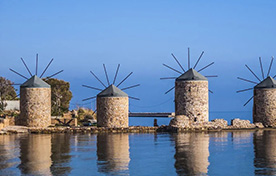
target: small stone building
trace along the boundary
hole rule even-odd
[[[97,95],[97,126],[100,127],[128,127],[129,125],[128,120],[129,106],[129,102],[128,95],[124,92],[112,84],[104,90]]]
[[[20,86],[20,115],[17,121],[17,124],[20,125],[31,127],[40,127],[44,128],[49,126],[51,123],[51,89],[50,85],[49,85],[41,79],[35,75],[34,75],[24,83]]]
[[[205,122],[209,120],[208,99],[208,95],[209,91],[208,86],[208,82],[207,78],[202,75],[192,68],[190,69],[175,80],[175,114],[176,116],[181,115],[183,115],[187,117],[192,121],[197,122]]]
[[[264,126],[269,127],[276,127],[276,80],[269,76],[257,85],[254,88],[254,95],[253,116],[253,122],[259,122],[263,123]]]

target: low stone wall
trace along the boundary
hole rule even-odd
[[[8,116],[4,118],[0,118],[0,131],[3,127],[4,128],[8,126],[14,126],[15,124],[15,117],[10,117]]]
[[[227,121],[223,119],[216,119],[209,122],[200,123],[198,122],[188,122],[180,116],[179,118],[173,119],[171,123],[167,126],[163,125],[158,127],[134,126],[118,128],[114,127],[113,128],[107,127],[51,127],[43,128],[37,127],[15,126],[9,126],[5,127],[0,130],[0,134],[21,133],[39,133],[43,134],[56,133],[88,133],[92,134],[105,133],[152,133],[167,132],[171,133],[180,132],[213,131],[232,130],[247,130],[270,129],[276,129],[276,128],[265,128],[261,123],[257,123],[251,124],[249,120],[234,119],[231,121],[231,125],[227,125]],[[0,127],[4,123],[0,123]]]
[[[235,119],[231,120],[231,125],[228,125],[227,121],[223,119],[217,119],[207,122],[199,123],[201,122],[194,122],[187,117],[182,115],[181,116],[177,116],[173,119],[171,121],[169,125],[170,126],[164,126],[163,129],[158,129],[161,131],[175,132],[188,131],[193,131],[197,130],[204,131],[209,131],[228,130],[232,130],[251,129],[256,129],[265,128],[263,124],[261,123],[253,123],[253,124],[248,120]]]

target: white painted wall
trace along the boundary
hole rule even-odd
[[[5,109],[6,110],[19,110],[20,108],[20,101],[18,100],[9,100],[5,101],[7,104],[7,105]]]

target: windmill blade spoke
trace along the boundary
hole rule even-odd
[[[93,99],[97,97],[98,96],[93,96],[95,97],[91,97],[81,100],[84,101],[85,101]]]
[[[185,71],[184,69],[178,60],[174,55],[172,52],[171,54],[177,63],[181,68],[183,71],[184,73]]]
[[[254,96],[253,96],[243,105],[245,106],[252,100]]]
[[[108,85],[109,87],[110,84],[107,72],[107,71],[104,63],[103,66],[106,77]]]
[[[214,64],[214,62],[213,62],[208,65],[197,71],[199,72],[205,69]]]
[[[202,52],[196,63],[193,68],[194,69],[195,69],[200,60],[204,53],[204,51],[202,51]]]
[[[140,86],[140,84],[138,84],[124,88],[120,89],[122,90],[126,90],[129,89]]]
[[[36,72],[35,72],[37,76],[38,72],[38,54],[36,54]]]
[[[249,80],[242,78],[238,77],[236,78],[250,83],[257,84],[259,83]]]
[[[176,79],[178,77],[162,77],[164,78],[160,78],[160,80],[172,79]]]
[[[250,72],[260,81],[261,81],[257,75],[250,69],[248,65],[245,65]]]
[[[117,76],[120,66],[120,64],[118,64],[117,68],[113,82],[114,85],[117,77]]]
[[[128,79],[128,77],[129,77],[134,73],[132,72],[124,78],[117,86],[117,87],[121,85],[124,81]]]
[[[130,99],[139,100],[141,99],[135,97],[129,96],[128,96]]]
[[[22,57],[21,60],[23,63],[25,67],[30,75],[31,77],[32,75],[32,74],[29,69],[27,65],[23,59]]]
[[[163,64],[164,66],[180,74],[184,74],[183,73],[165,64]]]
[[[236,91],[236,93],[238,93],[248,91],[253,89],[255,88],[247,88],[249,89],[245,89]]]
[[[11,99],[15,99],[20,96],[20,93],[18,94],[14,97]]]
[[[271,60],[271,61],[267,75],[268,78],[273,62],[274,58],[272,55]]]
[[[22,85],[18,83],[13,83],[9,84],[5,83],[0,83],[1,86],[5,86],[9,85],[13,86],[18,85]]]
[[[103,83],[91,70],[90,72],[102,85],[106,88],[105,84],[103,84]]]
[[[52,63],[54,59],[52,58],[51,60],[46,67],[43,72],[40,76],[40,79],[42,77],[50,65]]]
[[[263,79],[264,79],[264,75],[263,68],[262,64],[261,57],[259,57],[260,65]]]
[[[9,70],[24,78],[27,79],[28,79],[28,78],[19,73],[14,70],[10,68]]]
[[[96,88],[91,86],[85,85],[81,85],[84,87],[96,90],[102,91],[102,89]]]
[[[208,75],[204,77],[211,77],[209,78],[214,77],[218,77],[218,75]]]
[[[166,94],[173,90],[175,87],[175,86],[171,88],[167,91],[164,93]]]
[[[209,89],[208,91],[213,94],[213,93],[214,92]]]
[[[190,69],[190,49],[188,47],[188,69]]]
[[[57,86],[62,85],[68,85],[68,83],[54,83],[51,85],[59,85]]]
[[[47,76],[46,79],[52,78],[53,77],[63,72],[65,70],[62,70],[50,76]]]
[[[97,111],[97,109],[95,109],[96,110],[92,113],[92,117]]]

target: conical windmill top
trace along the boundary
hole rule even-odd
[[[270,76],[268,76],[268,77],[254,87],[254,89],[266,89],[271,88],[275,89],[276,87],[276,80],[274,79]]]
[[[99,97],[128,97],[128,95],[117,87],[114,85],[112,84],[109,86],[97,95]]]
[[[174,79],[175,79],[175,81],[205,81],[209,80],[206,78],[211,77],[217,77],[217,75],[213,75],[203,76],[203,75],[198,72],[200,72],[212,65],[215,63],[213,62],[211,63],[202,68],[197,71],[194,69],[196,68],[204,53],[204,51],[203,50],[198,59],[193,67],[191,67],[190,56],[190,50],[188,47],[188,70],[186,71],[180,63],[173,53],[171,54],[174,59],[177,63],[179,67],[180,67],[182,71],[180,71],[165,64],[162,64],[166,67],[181,75],[178,77],[168,77],[160,78],[161,80]],[[169,92],[175,88],[176,87],[172,87],[172,88],[165,92],[165,94],[169,93]],[[210,90],[209,91],[210,93],[214,93]]]
[[[21,85],[20,87],[25,88],[48,88],[52,87],[40,78],[35,75],[33,76]]]
[[[27,81],[23,83],[20,87],[31,88],[39,87],[44,88],[50,88],[50,85],[49,85],[44,81],[41,79],[53,61],[54,59],[52,58],[51,60],[38,78],[37,74],[38,76],[38,54],[36,54],[36,66],[34,75],[33,72],[32,74],[29,68],[23,59],[22,57],[21,60],[23,64],[28,72],[30,76],[30,78],[27,77],[10,68],[10,72],[11,71],[18,75],[27,80]],[[63,70],[60,71],[55,73],[49,76],[45,77],[47,79],[51,78],[63,72]]]
[[[191,80],[196,81],[200,81],[207,80],[205,81],[209,80],[204,76],[197,72],[195,69],[191,68],[190,69],[177,78],[176,77],[176,81],[186,81]]]
[[[255,86],[250,88],[245,89],[236,91],[237,93],[244,92],[255,89],[275,89],[276,87],[276,80],[274,79],[276,76],[276,75],[272,77],[268,75],[270,75],[271,68],[273,63],[274,57],[271,57],[271,60],[268,71],[266,76],[268,76],[265,78],[262,62],[261,56],[260,58],[259,56],[259,60],[262,77],[261,77],[262,79],[259,78],[252,70],[248,65],[245,65],[246,67],[259,82],[257,82],[250,80],[244,78],[238,77],[237,78],[243,81],[249,82],[250,83],[255,84]],[[253,99],[254,95],[243,105],[245,106]]]
[[[95,98],[98,97],[128,97],[132,99],[138,100],[140,99],[130,96],[124,92],[122,91],[125,90],[130,89],[141,85],[139,84],[138,84],[120,89],[118,87],[125,81],[134,73],[132,72],[125,77],[120,83],[115,86],[116,79],[119,71],[120,65],[119,63],[115,74],[114,79],[112,83],[110,83],[105,64],[103,64],[103,66],[107,82],[108,86],[106,86],[91,70],[90,72],[101,84],[101,85],[105,87],[105,89],[102,89],[86,85],[81,85],[84,87],[96,90],[101,91],[100,93],[95,96],[84,99],[82,100],[85,101],[90,100]]]

